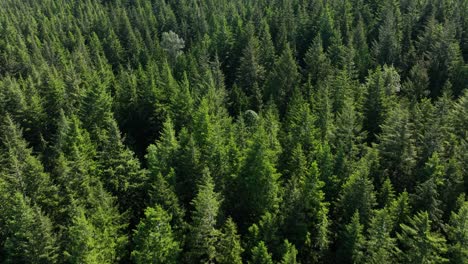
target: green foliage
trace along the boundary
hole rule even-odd
[[[345,227],[344,231],[340,240],[342,244],[338,250],[337,259],[342,263],[361,263],[363,260],[363,252],[365,245],[365,239],[363,235],[363,227],[360,223],[359,213],[356,211],[353,215],[349,223]]]
[[[53,226],[51,220],[41,211],[39,207],[34,205],[26,198],[21,193],[8,191],[5,189],[0,198],[2,215],[0,217],[0,228],[5,231],[2,234],[2,249],[1,251],[3,263],[58,263],[58,252],[57,238],[53,231]]]
[[[134,243],[135,244],[134,249],[131,254],[135,263],[177,263],[177,258],[180,251],[180,245],[174,236],[170,225],[171,217],[167,212],[158,205],[153,208],[149,206],[145,211],[145,218],[138,224],[133,237]]]
[[[195,1],[161,0],[76,1],[66,0],[1,0],[0,17],[0,263],[250,263],[417,263],[466,262],[466,229],[464,225],[468,176],[468,85],[468,9],[467,0],[344,0],[338,1],[266,0],[203,0]]]
[[[220,202],[219,194],[214,191],[214,184],[209,172],[206,168],[202,180],[198,186],[198,192],[192,203],[194,210],[192,213],[192,220],[190,230],[189,246],[190,250],[188,253],[189,260],[198,260],[205,263],[213,263],[218,256],[217,247],[222,233],[217,228],[217,221],[221,200]]]
[[[450,224],[448,227],[448,238],[452,245],[449,248],[449,258],[452,263],[464,263],[468,256],[468,226],[467,228],[468,220],[468,202],[464,201],[457,213],[453,211],[450,220]]]
[[[285,251],[285,252],[282,259],[281,264],[297,264],[296,255],[297,257],[298,252],[293,244],[289,243],[286,239],[284,243]]]
[[[342,224],[349,222],[355,213],[357,211],[362,219],[363,224],[367,224],[372,214],[372,210],[376,203],[376,198],[373,185],[368,177],[369,169],[365,159],[362,159],[356,170],[348,179],[343,186],[338,203],[337,209],[339,213]]]
[[[247,262],[250,264],[273,264],[272,258],[264,242],[260,241],[257,246],[254,247],[251,252],[252,258],[251,256],[251,261]]]
[[[223,264],[242,264],[242,258],[241,254],[243,253],[243,249],[240,242],[240,236],[237,232],[237,228],[235,222],[230,218],[228,218],[225,223],[221,231],[222,235],[217,247],[218,254],[217,258],[217,262]]]
[[[393,220],[391,215],[389,215],[387,210],[383,209],[376,212],[374,217],[373,217],[369,226],[368,233],[369,238],[366,242],[365,248],[367,253],[365,258],[367,263],[393,263],[395,259],[396,251],[396,238],[391,237],[392,225]]]
[[[275,157],[274,151],[268,145],[268,135],[263,127],[259,126],[247,150],[246,156],[242,163],[237,182],[238,203],[242,205],[238,212],[241,217],[241,223],[245,224],[250,223],[256,223],[265,212],[276,210],[279,200],[279,191],[278,180],[279,176],[274,165]]]
[[[294,59],[292,50],[288,45],[284,50],[280,57],[276,61],[274,66],[266,81],[266,85],[265,89],[264,100],[265,101],[273,100],[277,105],[281,113],[285,113],[286,105],[288,104],[290,96],[293,90],[300,81],[300,77],[295,59]]]
[[[449,261],[444,256],[447,250],[446,241],[444,237],[437,233],[431,232],[431,221],[427,212],[420,212],[413,217],[409,222],[409,225],[401,224],[402,232],[397,235],[398,238],[403,245],[403,250],[399,252],[401,260],[411,263],[443,263]]]

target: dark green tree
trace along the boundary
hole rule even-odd
[[[402,232],[397,235],[400,242],[403,246],[399,252],[401,260],[410,263],[443,263],[449,261],[443,256],[447,251],[446,239],[439,234],[431,232],[431,221],[427,212],[420,212],[412,217],[409,222],[409,225],[401,224]]]
[[[451,263],[461,263],[465,262],[468,257],[468,235],[467,231],[468,227],[468,202],[464,201],[460,208],[457,212],[452,212],[448,229],[448,241],[450,242],[448,254],[449,254],[449,259]]]
[[[293,52],[289,46],[287,46],[281,55],[277,60],[266,80],[265,86],[264,101],[272,100],[276,103],[281,114],[284,114],[286,110],[286,107],[289,101],[293,91],[299,83],[300,79],[300,75],[298,71],[298,67],[294,57]]]

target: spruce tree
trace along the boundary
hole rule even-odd
[[[192,213],[192,220],[190,228],[189,243],[188,241],[189,250],[187,253],[188,260],[192,261],[195,260],[206,263],[214,263],[218,255],[217,246],[221,237],[221,233],[217,228],[218,215],[221,202],[219,194],[214,191],[214,184],[209,172],[206,168],[204,174],[198,186],[198,192],[192,203],[194,210]]]
[[[225,223],[221,231],[222,235],[217,247],[218,256],[217,257],[217,263],[224,264],[242,264],[242,257],[243,249],[241,245],[240,236],[237,232],[237,227],[232,218],[228,218]]]
[[[270,252],[269,254],[268,249],[263,241],[260,241],[257,246],[254,247],[251,251],[251,256],[252,254],[251,260],[247,263],[252,264],[273,264],[272,258]]]
[[[133,236],[134,244],[134,249],[131,254],[133,260],[137,263],[177,263],[179,253],[181,252],[180,244],[175,237],[172,231],[170,223],[171,221],[171,216],[163,209],[158,204],[154,207],[148,207],[145,211],[145,216],[137,226]]]
[[[402,245],[401,250],[399,253],[401,260],[410,263],[443,263],[449,261],[443,256],[447,251],[446,239],[439,234],[431,231],[431,225],[432,223],[427,212],[419,212],[409,220],[409,225],[401,224],[402,232],[396,235]]]

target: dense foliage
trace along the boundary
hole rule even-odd
[[[0,13],[0,263],[305,263],[467,263],[468,255],[468,0],[176,0],[1,0]]]

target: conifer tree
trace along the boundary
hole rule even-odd
[[[131,254],[135,263],[177,263],[178,254],[180,253],[180,245],[174,236],[170,225],[171,217],[167,212],[158,205],[153,208],[149,206],[145,211],[145,217],[138,225],[135,231],[133,239],[135,244],[134,249]]]
[[[289,243],[288,239],[284,241],[285,252],[282,259],[281,264],[296,264],[298,263],[296,259],[298,252],[293,244]]]
[[[0,238],[2,261],[5,263],[58,263],[58,253],[59,253],[56,236],[53,229],[53,225],[51,221],[41,210],[37,205],[31,204],[30,200],[24,197],[20,192],[4,189],[3,197],[0,197],[2,216],[0,216],[0,227],[2,238]]]
[[[241,166],[237,187],[239,197],[238,202],[243,207],[236,209],[238,222],[246,225],[254,223],[259,220],[264,213],[277,209],[279,198],[278,180],[279,176],[274,165],[275,155],[274,150],[268,146],[268,136],[263,126],[259,126],[252,139],[247,150],[246,156]]]
[[[340,239],[340,247],[337,253],[337,260],[343,263],[363,263],[363,252],[365,245],[365,239],[363,235],[363,227],[361,223],[358,211],[356,211],[351,218],[350,222],[346,225],[341,238]]]
[[[443,263],[448,261],[443,254],[445,254],[447,250],[446,239],[439,234],[431,232],[431,221],[427,212],[419,212],[411,218],[408,225],[401,224],[402,232],[397,235],[398,239],[403,246],[401,251],[399,252],[401,260],[410,263]]]
[[[397,106],[390,112],[388,117],[382,126],[382,132],[379,136],[379,140],[380,142],[378,147],[381,158],[381,165],[385,170],[385,174],[390,177],[391,180],[397,190],[401,191],[405,188],[410,190],[414,188],[415,180],[412,176],[413,167],[415,162],[414,157],[415,155],[412,134],[412,124],[410,123],[408,109],[404,106]]]
[[[277,104],[280,114],[284,114],[292,92],[298,84],[300,80],[300,77],[295,59],[294,60],[292,49],[288,46],[284,50],[280,57],[276,61],[274,66],[267,78],[265,85],[267,86],[265,88],[264,101],[272,100]]]
[[[7,183],[9,189],[16,190],[29,199],[34,203],[36,203],[49,213],[57,204],[57,188],[52,182],[49,175],[44,170],[44,168],[39,159],[32,154],[32,149],[28,147],[28,143],[22,138],[22,130],[15,124],[8,114],[2,121],[1,130],[1,143],[0,147],[3,153],[0,156],[0,163],[2,167],[0,170],[0,178]]]
[[[367,253],[365,258],[367,263],[393,263],[395,258],[396,248],[396,238],[391,237],[392,225],[392,220],[391,215],[389,215],[386,209],[381,209],[376,212],[370,223],[368,231],[368,239],[366,242],[366,251]]]
[[[241,245],[240,236],[237,232],[237,227],[232,218],[228,218],[225,223],[221,231],[222,235],[218,245],[217,246],[217,250],[218,254],[217,258],[217,262],[221,264],[242,264],[242,258],[241,254],[243,253],[243,249]]]
[[[325,80],[328,75],[330,74],[332,69],[330,61],[323,49],[322,38],[318,34],[313,40],[305,55],[304,60],[306,64],[307,72],[312,82],[312,84],[316,84],[321,82]]]
[[[357,211],[362,219],[362,224],[367,225],[372,215],[372,210],[376,203],[376,199],[373,185],[369,178],[369,169],[365,159],[363,158],[355,171],[344,184],[338,202],[337,209],[339,212],[341,223],[345,223],[349,222],[352,216]]]
[[[247,262],[250,264],[273,264],[272,258],[269,252],[268,253],[268,249],[263,241],[260,241],[257,246],[254,247],[251,252],[252,258],[251,256],[251,261]]]
[[[218,245],[221,234],[217,227],[218,214],[221,202],[219,194],[214,191],[214,184],[209,172],[206,168],[204,174],[198,187],[198,192],[192,203],[194,210],[192,213],[192,220],[190,230],[190,235],[188,245],[190,249],[187,254],[188,254],[189,260],[197,260],[206,263],[214,263],[218,255],[216,246]]]
[[[448,251],[450,263],[461,263],[465,262],[468,257],[468,234],[467,230],[468,220],[468,202],[464,201],[461,206],[457,212],[452,212],[448,229],[448,239],[451,244]]]

